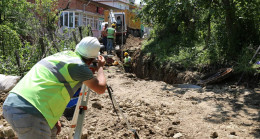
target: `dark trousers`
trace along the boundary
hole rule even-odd
[[[103,46],[104,44],[106,51],[107,49],[107,37],[103,37]]]
[[[126,73],[130,73],[131,71],[131,67],[129,66],[124,66],[124,69]]]

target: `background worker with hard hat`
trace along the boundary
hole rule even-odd
[[[112,49],[114,48],[113,44],[114,46],[114,42],[116,37],[116,30],[115,29],[116,25],[113,23],[111,28],[110,26],[107,30],[107,53],[110,54],[112,53]]]
[[[124,61],[124,65],[123,63],[125,71],[126,72],[130,72],[131,70],[131,58],[127,52],[124,52],[124,58],[125,56]]]
[[[43,59],[33,66],[32,68],[19,82],[10,92],[3,105],[3,115],[15,131],[19,139],[25,139],[42,138],[47,139],[54,138],[60,132],[61,126],[58,120],[62,115],[70,99],[82,84],[83,83],[91,89],[99,94],[103,94],[106,89],[106,79],[103,71],[103,67],[105,63],[105,60],[103,56],[99,55],[100,44],[96,37],[84,37],[76,47],[75,52],[71,51],[63,51],[47,57]],[[89,66],[97,57],[97,75],[95,78]]]

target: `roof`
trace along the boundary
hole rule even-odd
[[[119,2],[124,3],[129,5],[133,5],[129,2],[130,1],[126,2],[122,0],[91,0],[97,2],[102,2],[100,3],[105,2]]]
[[[107,8],[108,9],[119,10],[119,8],[108,5],[100,2],[97,1],[99,0],[91,0],[91,3],[99,7]]]

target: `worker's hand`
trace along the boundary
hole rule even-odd
[[[106,62],[104,57],[101,55],[99,55],[98,58],[98,68],[101,67],[103,67],[104,66]]]
[[[57,134],[56,132],[57,136],[61,131],[61,124],[59,120],[55,125],[55,126],[57,129]]]

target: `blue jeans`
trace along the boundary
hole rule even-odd
[[[104,44],[106,51],[107,49],[107,37],[103,37],[103,46]]]
[[[114,43],[113,39],[107,39],[107,51],[112,51],[113,47],[113,41]]]
[[[57,128],[54,125],[53,129],[50,128],[47,122],[44,117],[39,117],[26,113],[23,111],[14,107],[6,106],[4,104],[3,109],[3,115],[7,121],[12,127],[19,139],[38,139],[36,138],[45,139],[55,139],[56,137]]]

